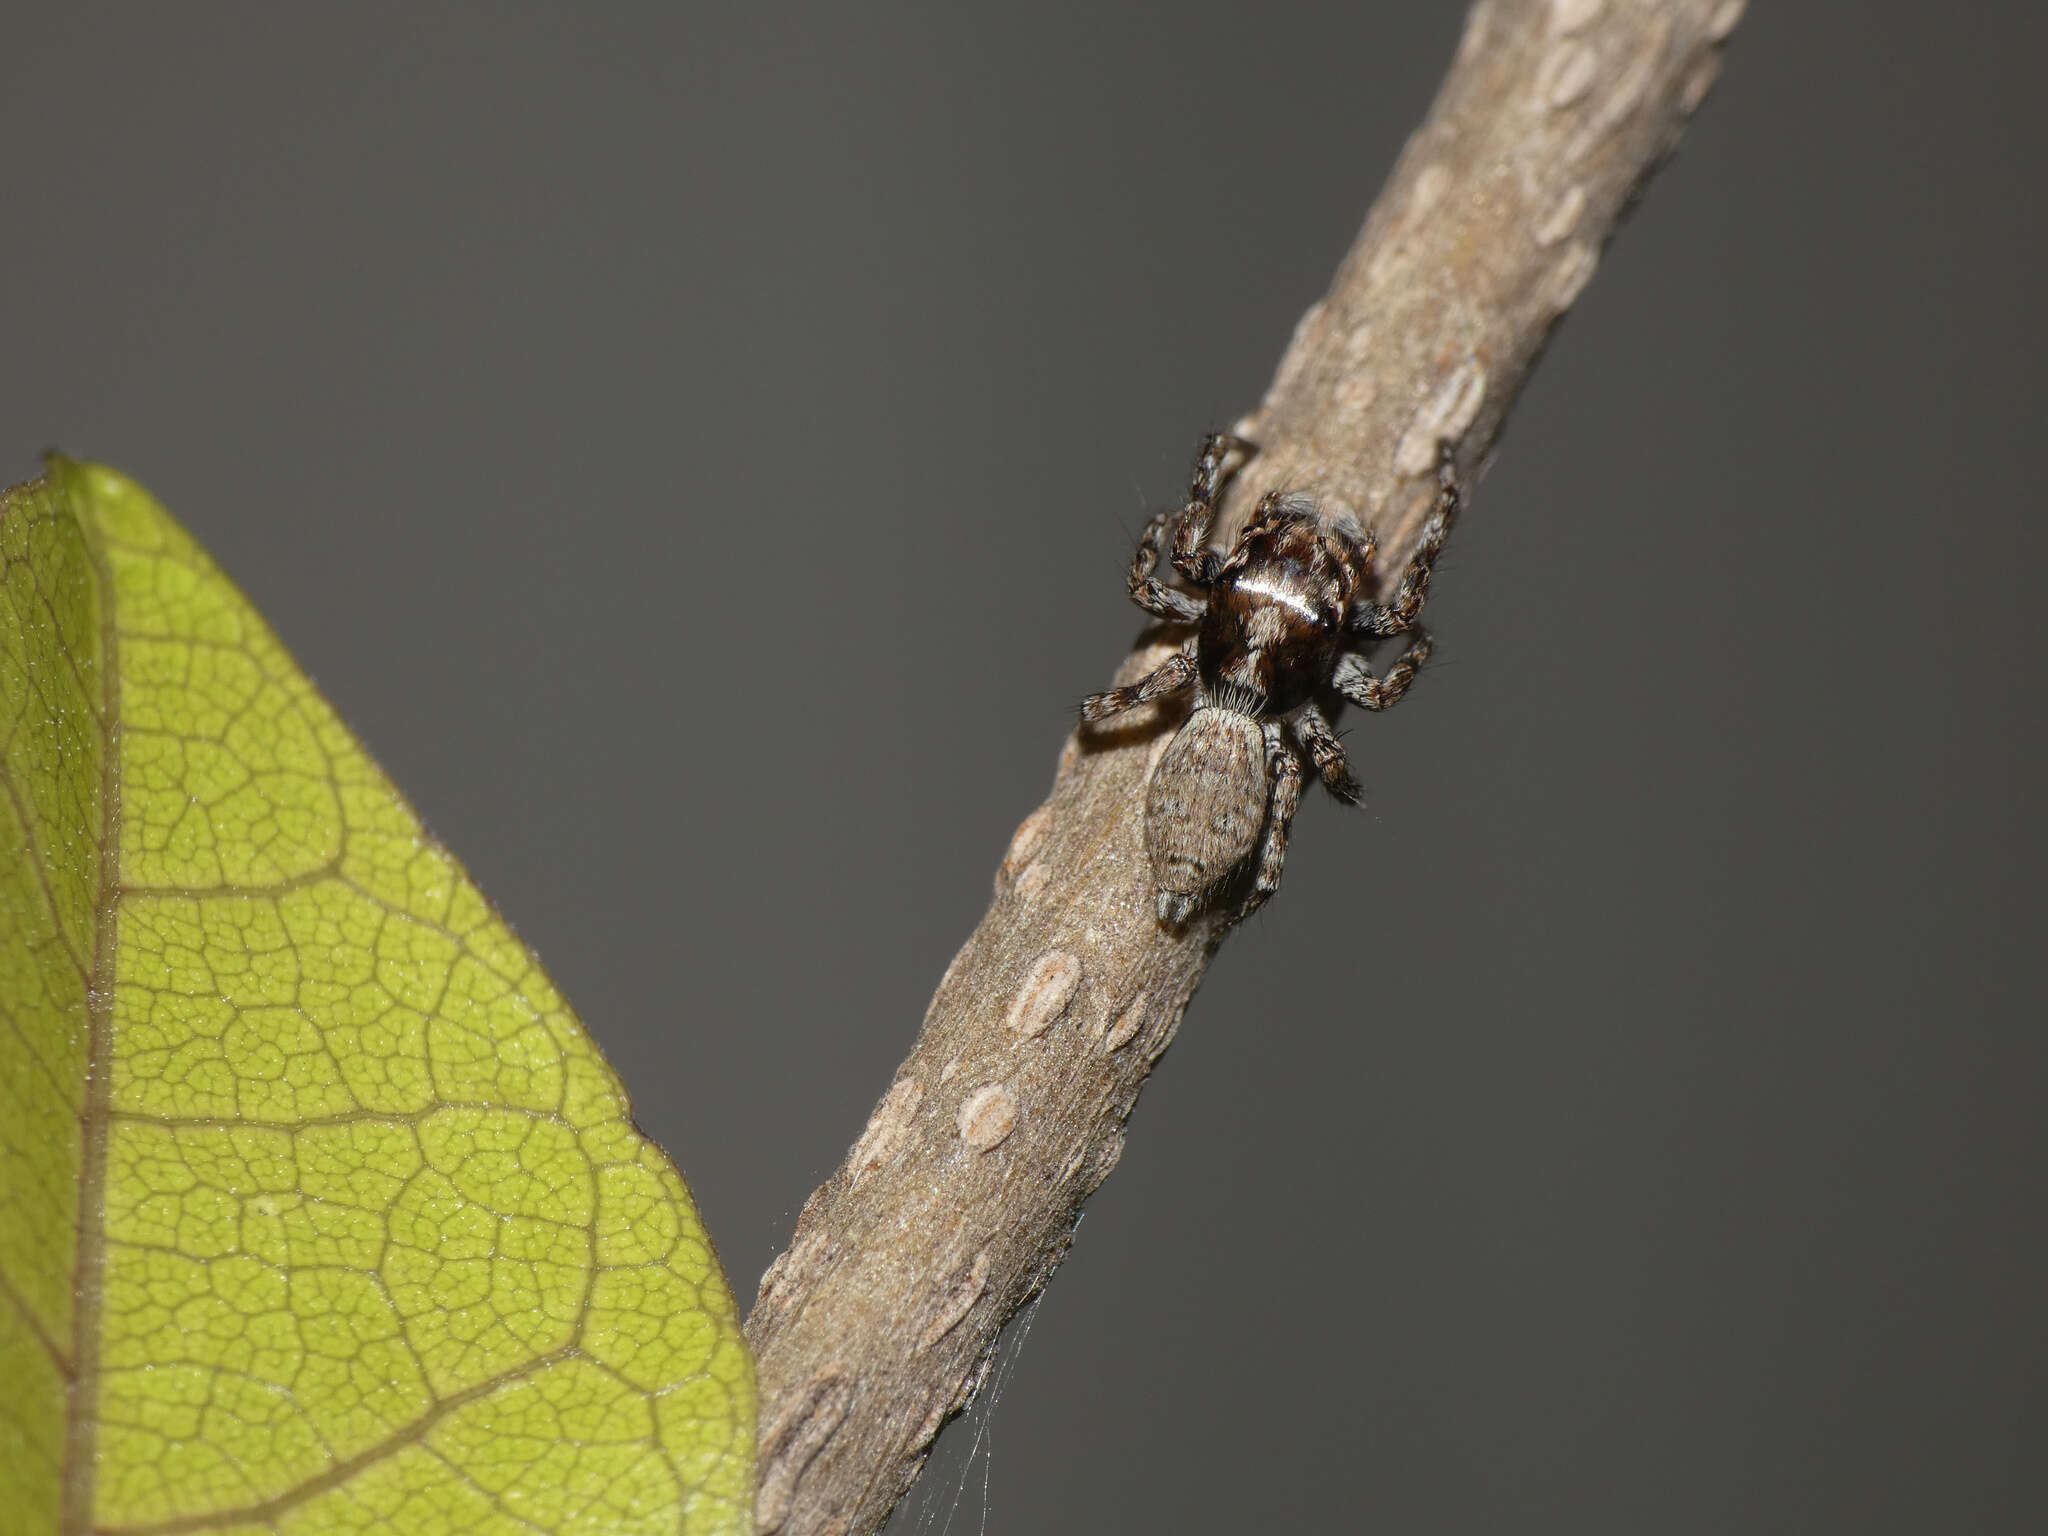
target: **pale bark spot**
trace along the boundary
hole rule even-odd
[[[918,1349],[927,1349],[962,1321],[983,1293],[990,1268],[989,1251],[985,1248],[976,1254],[970,1264],[949,1281],[938,1298],[931,1320],[920,1337]]]
[[[978,1089],[963,1102],[958,1116],[958,1128],[962,1139],[977,1150],[986,1151],[1001,1143],[1014,1130],[1019,1114],[1017,1100],[1012,1090],[1006,1084],[991,1084]]]
[[[1536,91],[1539,99],[1552,110],[1563,110],[1581,99],[1593,82],[1598,62],[1593,50],[1581,43],[1567,40],[1551,50],[1539,66],[1536,78]]]
[[[1600,15],[1604,7],[1604,0],[1552,0],[1551,13],[1551,29],[1562,36],[1579,31]]]
[[[1475,420],[1484,400],[1488,380],[1486,371],[1476,358],[1468,358],[1444,380],[1437,390],[1419,410],[1395,451],[1394,466],[1397,473],[1404,476],[1422,475],[1435,467],[1440,444],[1457,442]]]
[[[1583,185],[1575,184],[1566,189],[1543,215],[1534,229],[1534,238],[1538,247],[1548,247],[1556,244],[1574,231],[1584,213],[1586,205],[1586,193]]]
[[[915,1078],[905,1077],[897,1080],[872,1115],[849,1160],[854,1184],[879,1167],[902,1145],[924,1096],[923,1086]]]
[[[1072,1001],[1082,980],[1083,968],[1080,959],[1069,951],[1054,950],[1040,957],[1014,999],[1008,1015],[1008,1026],[1024,1039],[1034,1038],[1042,1034],[1061,1018]]]
[[[1113,1053],[1129,1043],[1138,1033],[1144,1024],[1150,1004],[1149,994],[1140,993],[1117,1017],[1104,1036],[1102,1044],[1105,1052]]]

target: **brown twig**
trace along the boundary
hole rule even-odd
[[[940,1426],[970,1400],[988,1368],[999,1331],[1062,1261],[1081,1205],[1118,1161],[1131,1108],[1225,932],[1214,917],[1176,933],[1158,924],[1139,824],[1148,769],[1166,739],[1160,718],[1140,710],[1109,735],[1067,740],[1051,796],[1020,825],[998,872],[994,904],[942,978],[915,1045],[846,1161],[804,1206],[790,1249],[769,1268],[747,1326],[762,1389],[758,1529],[811,1536],[875,1531],[916,1475]],[[1709,89],[1744,0],[1483,0],[1472,9],[1450,74],[1324,298],[1303,317],[1262,405],[1236,429],[1263,446],[1234,489],[1218,538],[1267,486],[1298,488],[1382,531],[1381,570],[1399,572],[1429,501],[1440,443],[1472,478],[1553,326],[1585,287],[1618,220]],[[1130,682],[1167,654],[1151,645],[1128,658],[1117,680]]]

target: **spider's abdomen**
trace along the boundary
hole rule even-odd
[[[1146,841],[1162,911],[1186,912],[1206,890],[1223,880],[1249,856],[1258,841],[1267,813],[1268,789],[1262,728],[1254,719],[1226,708],[1203,708],[1190,717],[1163,754],[1148,785],[1145,820]]]

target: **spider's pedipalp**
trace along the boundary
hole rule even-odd
[[[1357,569],[1362,576],[1369,572],[1377,557],[1379,542],[1377,530],[1362,523],[1356,515],[1347,509],[1323,514],[1324,525],[1345,542]]]

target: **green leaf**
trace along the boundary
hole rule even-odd
[[[349,1532],[706,1532],[742,1529],[752,1481],[753,1384],[733,1302],[682,1180],[633,1124],[622,1087],[527,951],[369,759],[243,597],[145,491],[107,468],[61,462],[0,502],[0,1396],[0,1533]]]

